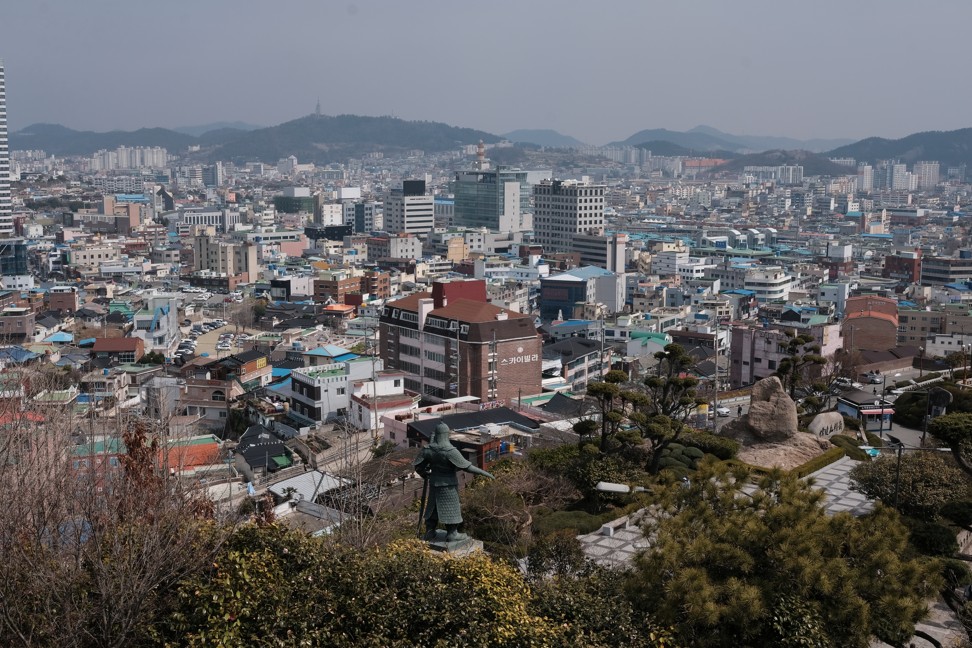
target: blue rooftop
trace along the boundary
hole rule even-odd
[[[57,332],[42,340],[45,342],[59,344],[64,344],[73,342],[74,336],[71,334],[64,332]]]

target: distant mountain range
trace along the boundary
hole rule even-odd
[[[815,152],[821,152],[850,143],[853,140],[826,140],[822,139],[800,140],[785,137],[736,135],[729,134],[707,126],[699,126],[684,132],[665,129],[649,129],[638,132],[624,140],[609,144],[609,146],[640,146],[649,141],[667,141],[696,153],[721,150],[745,153],[756,152],[774,149],[800,149]]]
[[[537,146],[555,148],[577,148],[587,146],[586,144],[575,138],[550,129],[518,129],[505,134],[501,137],[515,143],[532,144]]]
[[[162,128],[145,128],[134,131],[114,131],[106,132],[78,131],[56,124],[35,124],[9,134],[9,145],[11,149],[21,150],[38,149],[57,156],[89,155],[101,149],[113,149],[119,146],[163,147],[173,152],[186,150],[190,145],[199,143],[198,138]]]
[[[892,140],[875,137],[869,138],[829,151],[829,157],[852,157],[859,161],[871,162],[894,159],[911,164],[917,161],[926,160],[938,161],[945,166],[972,165],[972,127],[951,131],[930,131],[913,134],[900,139]]]
[[[830,161],[826,156],[802,150],[770,150],[762,152],[744,155],[735,158],[716,168],[715,171],[743,171],[744,167],[751,166],[771,166],[798,165],[803,167],[805,176],[823,175],[828,176],[844,175],[854,171]]]
[[[227,130],[238,131],[251,131],[260,129],[265,127],[260,125],[255,125],[239,121],[233,121],[231,122],[216,122],[203,125],[178,127],[170,129],[176,132],[197,137],[215,131],[223,131]]]
[[[433,152],[455,149],[459,145],[476,143],[480,140],[489,143],[501,141],[500,137],[483,131],[424,121],[405,121],[394,117],[336,116],[308,116],[271,127],[247,131],[225,127],[203,133],[197,137],[172,130],[159,128],[101,133],[73,130],[59,125],[36,124],[10,134],[10,146],[16,150],[41,149],[58,156],[89,155],[100,149],[113,149],[119,146],[162,146],[174,154],[182,154],[191,146],[201,146],[200,159],[235,159],[274,162],[283,157],[294,155],[302,162],[328,163],[341,161],[373,152],[400,152],[415,149]]]
[[[725,159],[734,159],[740,155],[737,151],[717,150],[691,149],[671,142],[666,140],[652,140],[636,145],[636,147],[649,150],[654,156],[677,157],[681,156],[685,157],[698,156],[700,155],[705,157]]]
[[[558,148],[585,146],[578,139],[547,129],[515,130],[501,137],[484,131],[425,121],[407,121],[391,117],[373,117],[350,115],[328,116],[310,115],[275,126],[262,128],[241,122],[223,122],[175,129],[154,128],[106,132],[78,131],[55,124],[35,124],[10,134],[10,147],[17,150],[40,149],[57,156],[89,155],[100,149],[110,150],[120,146],[160,146],[175,154],[185,154],[189,147],[200,147],[193,155],[198,160],[274,161],[293,154],[302,162],[331,163],[376,152],[393,154],[415,149],[437,153],[480,141],[492,143],[507,139],[527,145]],[[938,160],[945,166],[972,165],[972,128],[945,132],[935,131],[918,133],[896,140],[870,138],[849,144],[844,140],[800,140],[779,137],[731,135],[704,125],[684,132],[661,129],[646,129],[611,145],[648,147],[655,155],[676,156],[700,155],[733,159],[732,165],[763,165],[759,160],[788,160],[764,164],[803,163],[807,175],[846,173],[846,167],[833,167],[826,157],[851,157],[861,162],[896,159],[909,164],[921,160]],[[762,151],[762,157],[751,154]]]

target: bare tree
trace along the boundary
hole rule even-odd
[[[188,483],[163,471],[159,431],[138,416],[106,426],[104,421],[86,420],[55,400],[40,402],[28,397],[3,401],[0,419],[6,425],[0,439],[0,484],[8,498],[0,513],[0,597],[0,644],[12,646],[125,646],[151,635],[151,620],[172,604],[176,582],[208,564],[226,530],[214,521],[212,505]],[[40,372],[27,372],[22,378],[32,393],[42,394],[45,379]]]

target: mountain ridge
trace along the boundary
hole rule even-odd
[[[561,148],[578,148],[587,146],[585,143],[571,136],[563,134],[553,129],[517,129],[501,135],[506,139],[515,143],[531,144],[544,147]]]

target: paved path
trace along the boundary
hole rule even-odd
[[[860,516],[870,512],[874,509],[874,502],[866,498],[863,494],[851,489],[849,473],[859,463],[847,457],[843,458],[809,475],[808,479],[812,480],[814,486],[824,491],[826,496],[824,506],[825,510],[830,514],[841,512],[848,512],[855,516]]]

